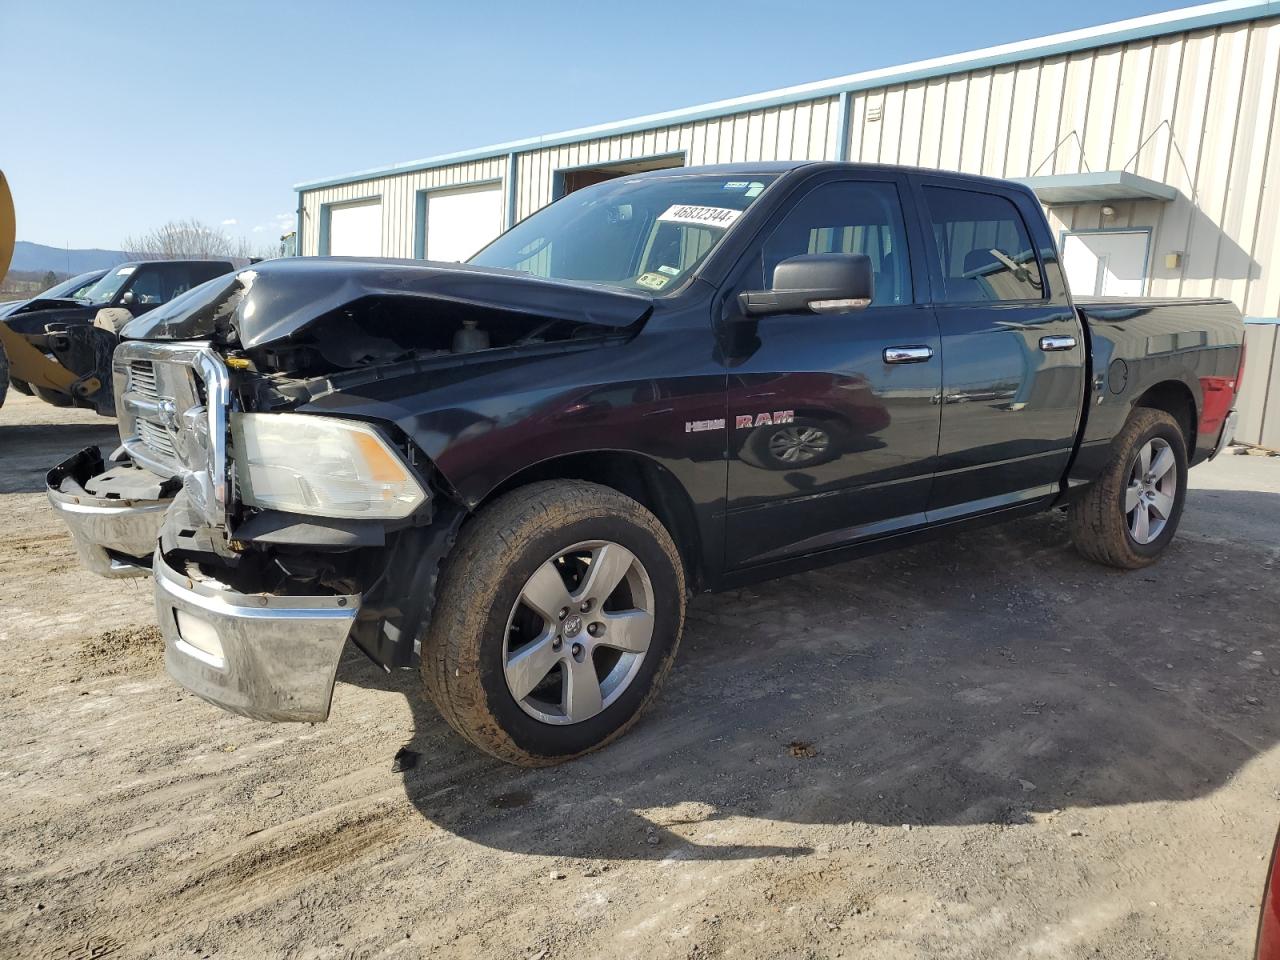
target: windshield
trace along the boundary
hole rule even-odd
[[[89,273],[75,276],[53,286],[42,292],[39,297],[43,299],[76,299],[83,298],[87,290],[99,279],[97,273]]]
[[[676,288],[707,257],[738,218],[776,177],[736,175],[694,175],[611,180],[573,193],[524,220],[473,257],[471,264],[516,270],[547,278],[588,281],[653,292]]]
[[[129,280],[137,267],[130,265],[117,268],[110,271],[81,296],[91,305],[102,306],[110,303],[121,289]]]

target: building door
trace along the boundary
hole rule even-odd
[[[1063,265],[1071,293],[1081,295],[1135,297],[1144,295],[1146,283],[1146,263],[1150,234],[1146,231],[1105,231],[1093,232],[1067,233],[1063,245]]]
[[[380,200],[376,200],[331,206],[328,212],[327,243],[322,244],[322,253],[334,256],[379,257],[382,253],[382,205]]]
[[[599,183],[629,175],[661,169],[677,168],[684,165],[684,154],[671,154],[602,164],[590,167],[582,167],[553,171],[553,199],[557,199],[570,193]]]
[[[425,231],[425,258],[432,261],[447,262],[464,261],[476,253],[502,232],[503,208],[503,193],[500,183],[454,189],[432,190],[425,193],[424,227]]]

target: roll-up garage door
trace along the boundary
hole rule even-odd
[[[453,190],[434,190],[426,193],[425,254],[428,260],[452,262],[465,260],[477,252],[502,231],[502,186],[494,184]]]
[[[377,257],[382,255],[382,205],[380,199],[363,202],[333,206],[329,210],[329,235],[328,254],[335,256],[352,256]]]

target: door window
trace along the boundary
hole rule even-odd
[[[772,286],[774,269],[781,261],[798,255],[820,253],[860,253],[870,257],[874,276],[874,305],[906,304],[912,301],[911,277],[900,198],[893,183],[840,181],[819,186],[798,202],[769,237],[764,246],[764,281],[766,288]]]
[[[924,191],[943,284],[943,299],[948,302],[978,302],[1040,300],[1044,295],[1044,285],[1039,265],[1024,222],[1013,203],[1003,196],[958,189],[926,186]]]

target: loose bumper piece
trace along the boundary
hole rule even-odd
[[[145,576],[149,574],[150,557],[154,550],[165,512],[172,503],[172,499],[148,500],[98,497],[88,493],[83,486],[96,469],[101,473],[102,459],[97,447],[89,447],[61,463],[47,474],[47,495],[53,507],[67,526],[83,565],[93,573],[112,578]]]

